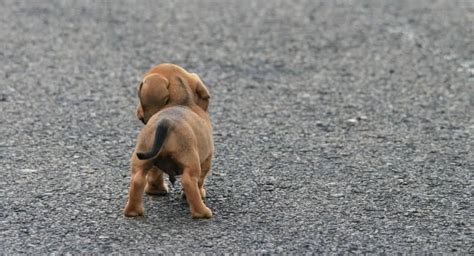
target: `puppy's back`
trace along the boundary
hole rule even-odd
[[[200,116],[187,107],[183,106],[175,106],[163,110],[152,116],[147,124],[139,134],[136,149],[138,159],[147,159],[156,156],[160,153],[171,154],[179,152],[182,153],[194,148],[199,148],[198,152],[201,159],[205,159],[205,157],[211,154],[213,150],[212,131],[212,127],[209,118],[204,118]]]

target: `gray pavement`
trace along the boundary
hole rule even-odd
[[[418,252],[473,253],[473,164],[474,6],[474,1],[249,1],[28,1],[0,0],[0,254],[99,253],[127,253],[240,252],[259,253]],[[142,73],[153,65],[162,62],[173,62],[201,75],[213,95],[210,111],[214,126],[216,152],[212,174],[208,180],[208,204],[216,216],[209,220],[193,220],[177,185],[167,197],[145,197],[146,216],[132,219],[123,217],[121,212],[126,200],[129,178],[129,160],[141,123],[133,116],[136,99],[135,87]]]

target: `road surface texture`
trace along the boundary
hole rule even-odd
[[[259,253],[418,252],[473,253],[473,165],[474,1],[405,1],[185,1],[27,1],[1,0],[0,17],[0,164],[0,254],[95,253],[133,253],[236,252]],[[143,72],[162,61],[175,63],[201,75],[213,95],[210,111],[213,122],[216,148],[212,174],[207,181],[208,193],[207,203],[216,216],[208,220],[192,220],[179,184],[165,197],[145,196],[146,216],[126,219],[122,214],[129,184],[129,158],[142,125],[135,117],[136,87]]]

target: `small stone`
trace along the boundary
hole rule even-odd
[[[209,247],[208,248],[215,246],[210,242],[206,242],[202,245],[205,247]]]
[[[94,173],[95,171],[95,170],[90,168],[86,168],[85,170],[84,168],[84,172],[90,174]],[[126,177],[128,175],[123,175],[123,177]]]
[[[416,156],[414,160],[414,162],[422,162],[426,159],[422,156]]]
[[[346,122],[349,124],[354,125],[358,123],[357,119],[355,118],[351,118],[350,120],[349,118]]]
[[[308,93],[299,93],[298,96],[302,98],[309,98],[312,96]]]
[[[264,185],[263,187],[265,191],[273,191],[275,189],[273,185]]]
[[[29,173],[35,173],[38,171],[34,169],[21,169],[20,172]]]

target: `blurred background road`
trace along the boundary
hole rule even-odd
[[[472,215],[473,163],[474,5],[474,1],[282,1],[24,1],[0,0],[0,254],[74,253],[85,252],[108,253],[256,252],[260,253],[351,252],[412,252],[473,253]],[[141,124],[133,115],[137,101],[135,89],[143,72],[160,62],[173,62],[201,75],[213,95],[210,111],[215,130],[216,152],[212,174],[208,180],[208,204],[215,214],[211,220],[193,220],[177,185],[167,197],[145,197],[146,217],[130,219],[122,217],[129,181],[129,159]]]

